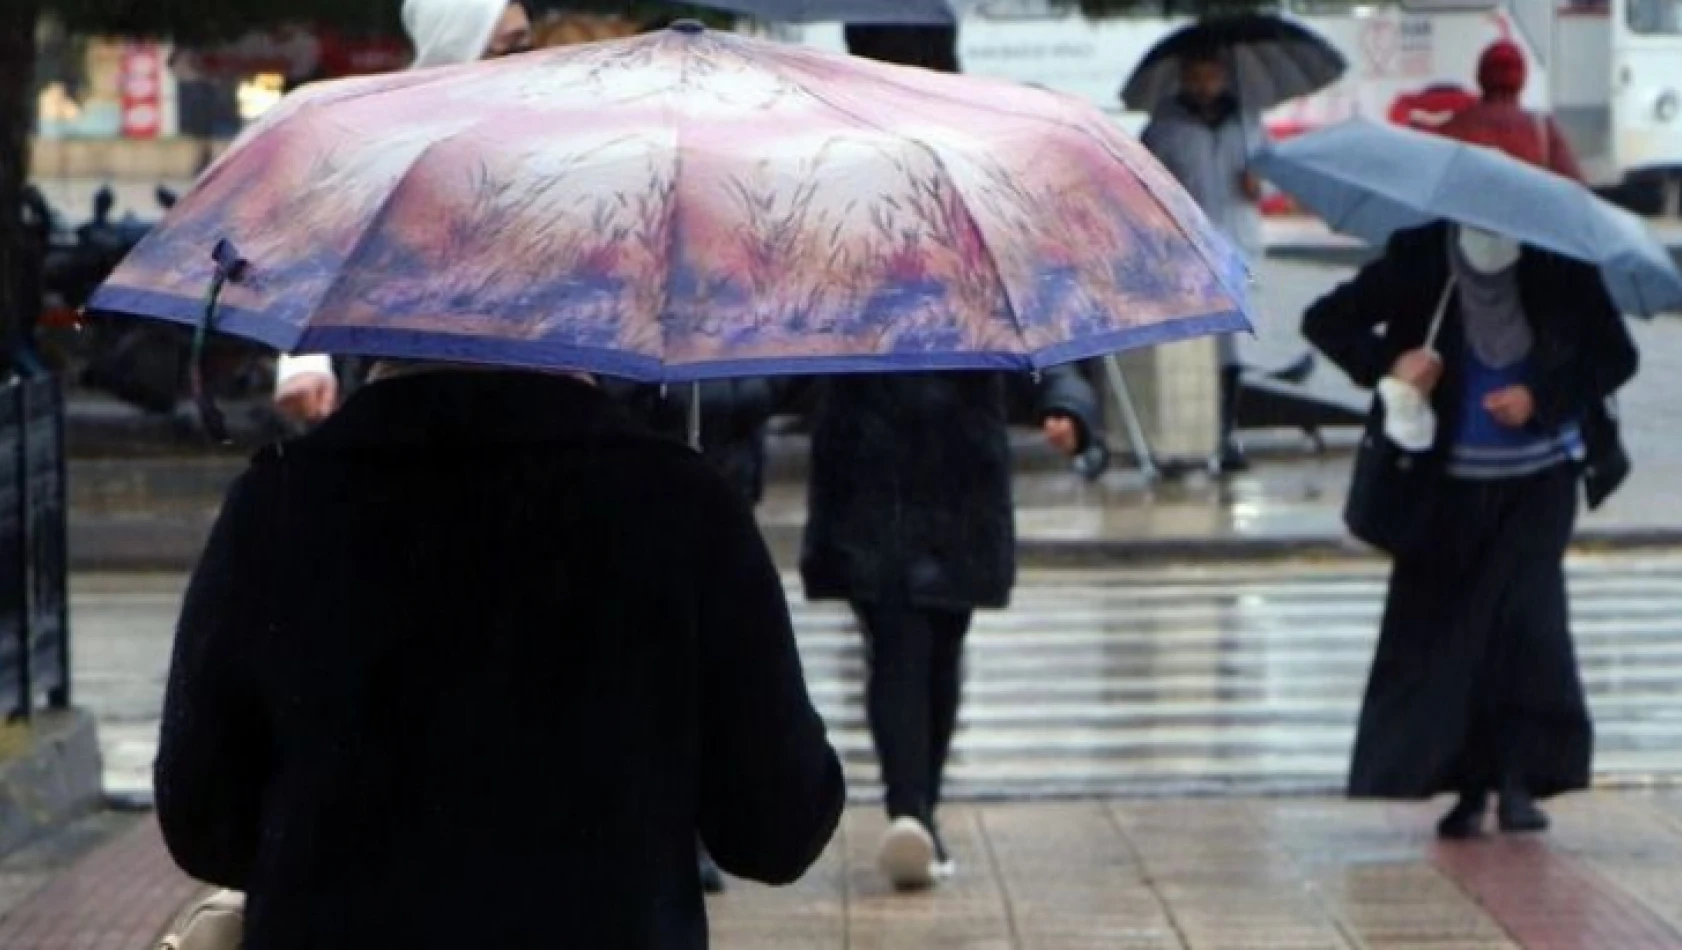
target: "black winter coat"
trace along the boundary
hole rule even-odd
[[[817,857],[834,831],[845,796],[841,769],[804,685],[781,583],[746,505],[690,451],[648,433],[584,383],[530,375],[444,372],[372,383],[311,435],[260,455],[233,488],[187,596],[171,672],[156,777],[158,816],[174,859],[195,878],[249,892],[247,950],[504,947],[705,948],[708,932],[694,854],[697,832],[725,870],[770,883],[794,881]]]
[[[1517,267],[1523,307],[1533,329],[1534,376],[1529,383],[1535,402],[1534,425],[1553,432],[1568,421],[1580,419],[1588,452],[1582,471],[1590,507],[1598,507],[1627,477],[1631,465],[1621,443],[1611,397],[1635,376],[1640,362],[1637,349],[1594,266],[1526,246]],[[1355,278],[1313,304],[1304,316],[1303,335],[1361,386],[1373,389],[1403,353],[1422,346],[1438,301],[1450,275],[1451,226],[1438,224],[1396,234],[1383,256],[1363,269]],[[1454,443],[1462,385],[1460,368],[1465,344],[1457,298],[1452,298],[1436,346],[1444,361],[1444,376],[1431,395],[1438,423],[1434,459],[1441,465]]]
[[[764,497],[767,431],[770,419],[780,410],[794,384],[791,380],[771,378],[744,378],[705,382],[700,387],[702,418],[701,442],[702,456],[751,504],[756,504]],[[690,385],[657,386],[604,380],[603,389],[663,436],[687,443],[691,389]]]
[[[1007,606],[1015,578],[1016,559],[1010,449],[1006,425],[1005,378],[995,373],[836,376],[823,381],[812,440],[812,467],[802,569],[808,599],[874,602],[904,599],[914,606],[958,610]],[[1096,432],[1097,409],[1091,387],[1073,367],[1060,367],[1045,373],[1041,389],[1042,415],[1060,414],[1075,418],[1087,440]]]

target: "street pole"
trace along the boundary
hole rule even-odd
[[[29,302],[22,300],[27,259],[22,210],[24,188],[28,179],[29,150],[35,111],[36,30],[40,8],[39,0],[3,0],[0,4],[0,345],[4,345],[0,375],[10,376],[23,343],[23,328],[31,324],[34,316],[23,313]]]
[[[1104,358],[1103,363],[1110,388],[1127,430],[1130,443],[1141,472],[1150,483],[1160,480],[1161,473],[1138,413],[1119,361],[1119,357],[1113,354]]]
[[[687,436],[690,447],[699,453],[702,449],[701,402],[701,384],[697,382],[691,384],[687,410]]]

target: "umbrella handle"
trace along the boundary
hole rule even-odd
[[[691,384],[687,409],[687,438],[689,446],[698,453],[702,450],[701,395],[701,385],[698,381]]]
[[[193,398],[200,414],[201,422],[208,437],[218,444],[227,445],[230,441],[224,417],[206,383],[204,367],[209,332],[215,328],[219,318],[220,297],[228,282],[237,280],[244,275],[249,263],[239,256],[230,241],[221,240],[212,252],[215,269],[205,298],[202,316],[195,328],[190,358],[190,383]]]

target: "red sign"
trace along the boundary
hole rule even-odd
[[[163,85],[165,62],[161,51],[155,43],[130,43],[125,46],[120,63],[120,100],[121,130],[123,137],[131,139],[155,139],[161,135],[163,121]]]
[[[326,32],[318,32],[321,41],[319,69],[322,78],[335,78],[391,72],[406,68],[414,58],[407,43],[401,39],[386,37],[363,37],[349,38]]]
[[[1433,131],[1445,124],[1461,111],[1479,102],[1480,97],[1474,92],[1451,83],[1431,85],[1419,91],[1398,96],[1392,103],[1387,116],[1391,122],[1424,131]]]

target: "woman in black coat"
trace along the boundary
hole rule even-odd
[[[187,596],[171,671],[156,778],[158,816],[173,857],[193,877],[248,893],[246,950],[503,947],[705,948],[708,934],[694,851],[697,834],[727,871],[773,884],[794,881],[820,854],[836,826],[845,795],[841,768],[805,688],[780,579],[745,503],[691,451],[643,429],[591,385],[565,377],[446,370],[373,381],[313,433],[260,456],[233,488]]]
[[[751,506],[762,501],[765,485],[767,431],[772,418],[792,401],[800,383],[798,379],[753,377],[704,382],[700,386],[701,420],[701,454],[712,467],[728,481]],[[604,390],[657,432],[687,444],[692,387],[688,384],[665,387],[603,380]]]
[[[762,500],[765,484],[767,427],[792,383],[787,379],[743,378],[705,382],[699,387],[701,456],[752,507]],[[613,399],[653,430],[687,446],[691,401],[697,395],[689,385],[666,387],[603,379],[600,384]],[[709,894],[726,891],[725,877],[702,845],[697,852],[702,885]]]
[[[990,372],[840,377],[823,381],[812,440],[812,464],[802,570],[808,600],[842,600],[851,604],[867,642],[867,712],[886,790],[891,827],[878,852],[882,872],[899,888],[928,887],[956,870],[935,822],[945,765],[958,720],[962,651],[974,609],[1007,607],[1015,578],[1016,549],[1003,378]],[[1071,367],[1047,374],[1043,410],[1051,426],[1072,425],[1076,441],[1066,447],[1072,455],[1084,450],[1096,415],[1090,388]]]
[[[994,372],[838,377],[822,382],[813,436],[809,512],[801,567],[810,600],[844,600],[852,605],[865,635],[868,659],[867,712],[886,790],[890,827],[879,849],[879,865],[891,882],[901,888],[929,887],[955,869],[935,822],[944,767],[958,718],[962,646],[975,608],[1006,606],[1016,570],[1004,378]],[[887,62],[957,72],[955,27],[847,27],[850,52]],[[1073,368],[1048,373],[1044,410],[1049,430],[1072,455],[1084,449],[1094,411],[1090,390]]]
[[[1590,507],[1602,503],[1628,472],[1609,402],[1637,371],[1638,354],[1595,269],[1572,259],[1442,224],[1396,235],[1382,258],[1308,309],[1304,335],[1362,386],[1375,387],[1387,374],[1429,394],[1437,431],[1424,457],[1434,475],[1428,545],[1397,557],[1360,724],[1349,786],[1354,797],[1421,798],[1454,791],[1460,798],[1438,827],[1445,838],[1480,834],[1490,792],[1499,793],[1499,827],[1508,832],[1545,830],[1548,821],[1535,800],[1588,786],[1593,735],[1572,644],[1563,562],[1577,513],[1578,482],[1586,482]],[[1424,348],[1432,319],[1451,277],[1455,281],[1433,354]]]

